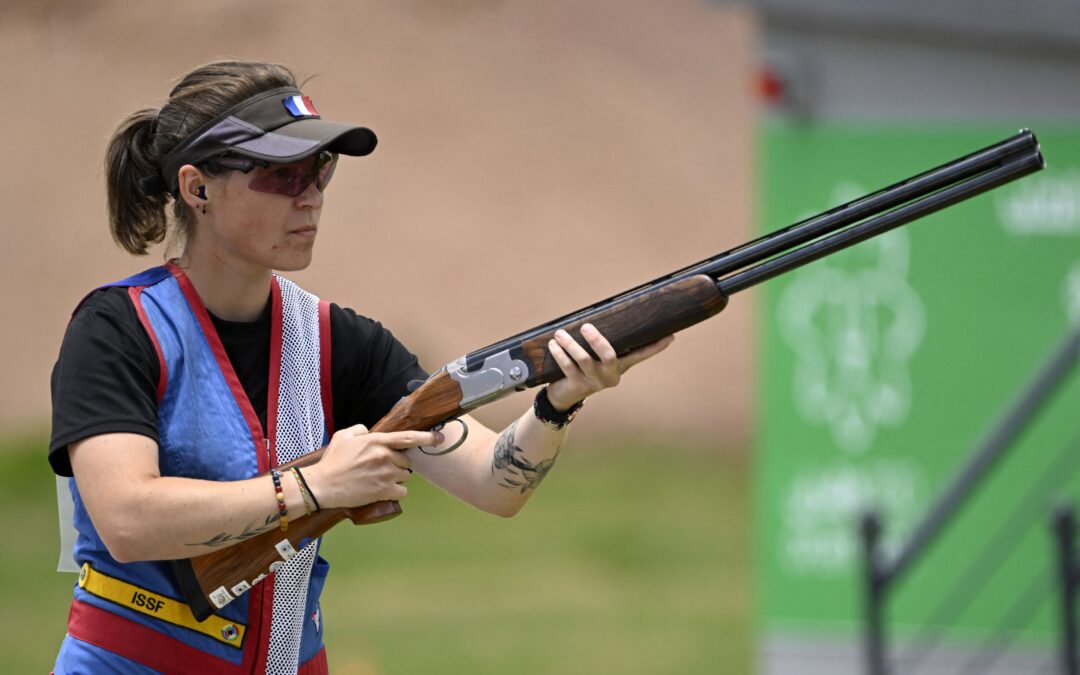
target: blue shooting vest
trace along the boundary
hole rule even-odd
[[[329,305],[277,275],[271,282],[271,353],[266,435],[230,363],[206,309],[183,271],[171,263],[108,285],[126,287],[159,356],[158,417],[160,475],[226,481],[248,479],[327,444],[331,430]],[[192,618],[168,561],[120,563],[112,558],[89,518],[74,479],[69,479],[77,535],[73,556],[83,570],[74,594],[69,629],[56,663],[56,674],[75,671],[212,673],[327,673],[318,600],[329,565],[317,555],[319,542],[308,545],[280,569],[238,596],[201,625]]]

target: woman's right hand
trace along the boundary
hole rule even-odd
[[[363,424],[340,430],[334,434],[321,459],[315,464],[303,469],[304,477],[322,508],[355,507],[386,500],[401,501],[407,494],[405,483],[411,475],[411,460],[403,450],[419,446],[435,446],[442,442],[442,434],[438,432],[404,431],[383,433],[379,432],[371,433]]]

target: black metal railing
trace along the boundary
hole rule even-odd
[[[1022,500],[997,527],[985,544],[972,554],[959,576],[960,581],[949,594],[942,596],[909,647],[895,662],[902,664],[906,673],[916,673],[923,660],[939,645],[942,635],[938,627],[951,625],[973,603],[992,575],[1009,556],[1023,536],[1042,525],[1050,498],[1060,489],[1067,478],[1076,474],[1080,466],[1076,461],[1080,454],[1080,434],[1071,441],[1063,445],[1028,488]],[[1026,625],[1047,602],[1052,592],[1052,570],[1032,569],[1032,576],[990,635],[986,645],[972,656],[959,672],[984,673],[1007,649],[1016,635],[1015,627]]]
[[[1080,589],[1080,557],[1076,548],[1076,522],[1075,509],[1069,505],[1060,505],[1055,512],[1053,519],[1053,529],[1058,543],[1059,575],[1061,598],[1061,654],[1062,672],[1066,675],[1080,675],[1080,654],[1077,641],[1077,602]]]
[[[882,546],[884,525],[880,513],[868,511],[859,525],[864,561],[865,641],[865,662],[868,675],[889,675],[891,662],[887,640],[885,614],[889,598],[896,584],[951,522],[959,508],[971,497],[989,473],[1016,443],[1066,381],[1080,358],[1080,329],[1079,325],[1040,369],[1033,380],[973,451],[895,555],[890,556]],[[1045,496],[1059,486],[1061,477],[1077,470],[1080,437],[1062,449],[1029,492],[1025,502],[996,533],[984,548],[985,555],[994,555],[1006,549],[1020,529],[1045,517]],[[1035,576],[1027,589],[1009,607],[992,644],[969,661],[961,672],[982,672],[1006,649],[1008,640],[1001,638],[1006,628],[1027,620],[1036,613],[1049,595],[1048,575],[1044,573]],[[951,596],[931,613],[937,626],[949,613],[961,611],[977,594],[976,575],[967,574],[961,588],[962,598]],[[925,646],[937,642],[924,633],[920,653],[904,659],[909,673],[929,651]],[[976,555],[975,561],[993,559]],[[1072,631],[1075,646],[1075,624]]]

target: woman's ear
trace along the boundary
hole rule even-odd
[[[206,191],[207,178],[199,169],[187,163],[178,170],[178,181],[179,197],[191,208],[201,210],[207,200]]]

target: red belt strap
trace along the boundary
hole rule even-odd
[[[73,600],[68,620],[68,633],[75,638],[130,659],[159,671],[179,674],[205,675],[209,673],[238,674],[251,673],[255,662],[255,645],[262,640],[246,639],[243,662],[237,665],[199,650],[149,627],[77,600]],[[297,675],[330,675],[324,648],[316,656],[300,666]]]

